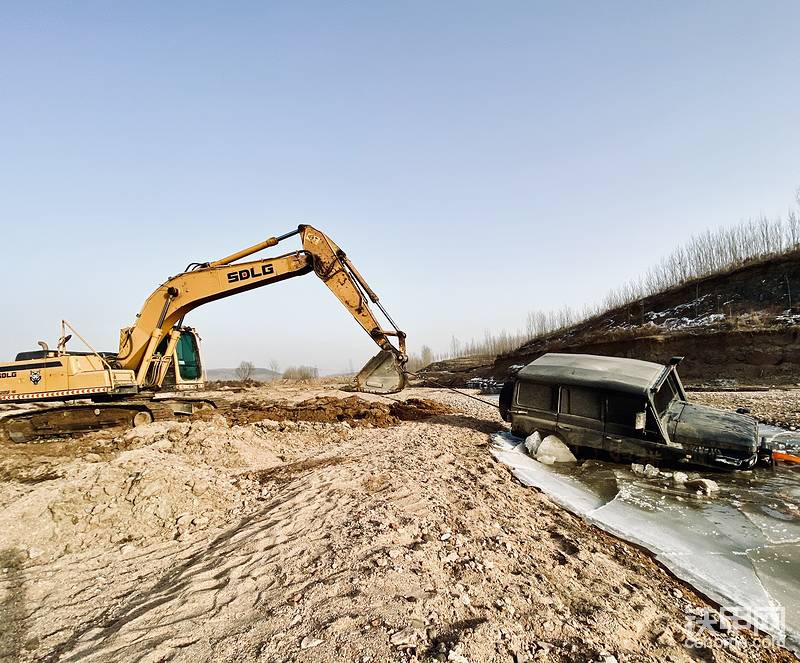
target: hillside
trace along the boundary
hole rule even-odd
[[[492,362],[480,357],[471,362],[462,359],[434,363],[423,371],[426,381],[436,380],[446,384],[461,384],[473,376],[504,378],[517,366],[526,364],[547,352],[569,352],[624,356],[663,363],[676,355],[685,356],[680,372],[687,383],[695,385],[797,385],[800,380],[800,250],[691,281],[605,312],[566,329],[531,341],[511,352],[498,356]]]

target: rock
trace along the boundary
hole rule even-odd
[[[672,480],[674,484],[679,485],[685,484],[689,479],[688,475],[683,472],[676,471],[673,475]]]
[[[656,643],[662,646],[666,647],[676,643],[672,634],[668,629],[663,629],[656,639]]]
[[[650,464],[644,466],[643,474],[645,478],[656,478],[660,475],[659,469]]]
[[[175,522],[176,526],[180,527],[184,527],[188,525],[192,522],[193,516],[188,513],[182,513],[177,517]]]
[[[719,490],[718,484],[714,481],[708,479],[701,478],[695,479],[688,480],[685,484],[686,488],[697,491],[702,494],[709,495]]]
[[[192,492],[195,496],[199,496],[204,494],[209,489],[209,485],[207,481],[201,479],[197,479],[194,483],[192,487]]]
[[[88,462],[93,462],[91,463],[100,462],[102,457],[98,454],[94,453],[89,453],[83,458]]]
[[[307,636],[305,636],[301,641],[300,646],[301,650],[306,650],[318,646],[323,643],[323,640]]]
[[[660,471],[654,466],[650,464],[644,465],[635,463],[631,465],[632,472],[638,476],[642,476],[646,478],[656,478],[660,476]]]
[[[535,454],[536,459],[540,461],[540,457],[548,457],[552,458],[554,462],[576,462],[576,458],[566,444],[559,438],[553,435],[549,435],[541,441]]]
[[[470,663],[468,659],[464,656],[454,650],[449,650],[447,657],[447,661],[454,663]]]
[[[39,557],[44,554],[44,551],[38,548],[34,547],[30,547],[27,551],[28,559],[35,559]]]
[[[390,638],[390,643],[397,647],[406,647],[415,644],[417,639],[417,634],[414,629],[409,627],[393,634]]]
[[[539,462],[546,465],[551,465],[555,464],[556,460],[553,456],[545,455],[540,455],[535,459]]]

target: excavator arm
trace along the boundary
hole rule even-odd
[[[278,237],[271,238],[216,261],[191,265],[186,271],[170,278],[152,293],[145,302],[133,326],[121,330],[117,367],[135,371],[138,385],[159,387],[168,369],[156,355],[157,349],[165,338],[169,339],[165,356],[170,356],[180,334],[179,329],[186,314],[203,304],[314,271],[382,350],[356,377],[356,389],[378,393],[389,393],[401,390],[405,385],[405,334],[397,328],[375,294],[341,249],[322,232],[308,225],[300,225],[297,230]],[[299,233],[304,250],[269,258],[239,262],[246,258]],[[378,307],[391,325],[391,330],[383,329],[369,306],[370,301]],[[397,338],[397,347],[390,339]]]

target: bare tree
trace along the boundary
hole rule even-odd
[[[273,374],[272,376],[272,380],[275,380],[278,376],[280,372],[280,364],[276,359],[272,358],[269,362],[269,367]]]
[[[239,381],[244,383],[252,381],[252,377],[255,370],[255,366],[252,362],[248,361],[242,361],[239,366],[236,370],[236,374]]]
[[[431,348],[427,345],[423,345],[421,351],[421,357],[420,359],[423,366],[427,366],[434,361],[434,354]]]

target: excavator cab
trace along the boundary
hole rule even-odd
[[[180,336],[174,350],[169,368],[160,389],[168,391],[173,390],[179,391],[200,389],[204,387],[205,375],[199,347],[199,336],[193,327],[181,327]],[[163,355],[167,350],[168,338],[164,338],[157,349],[156,354]]]

